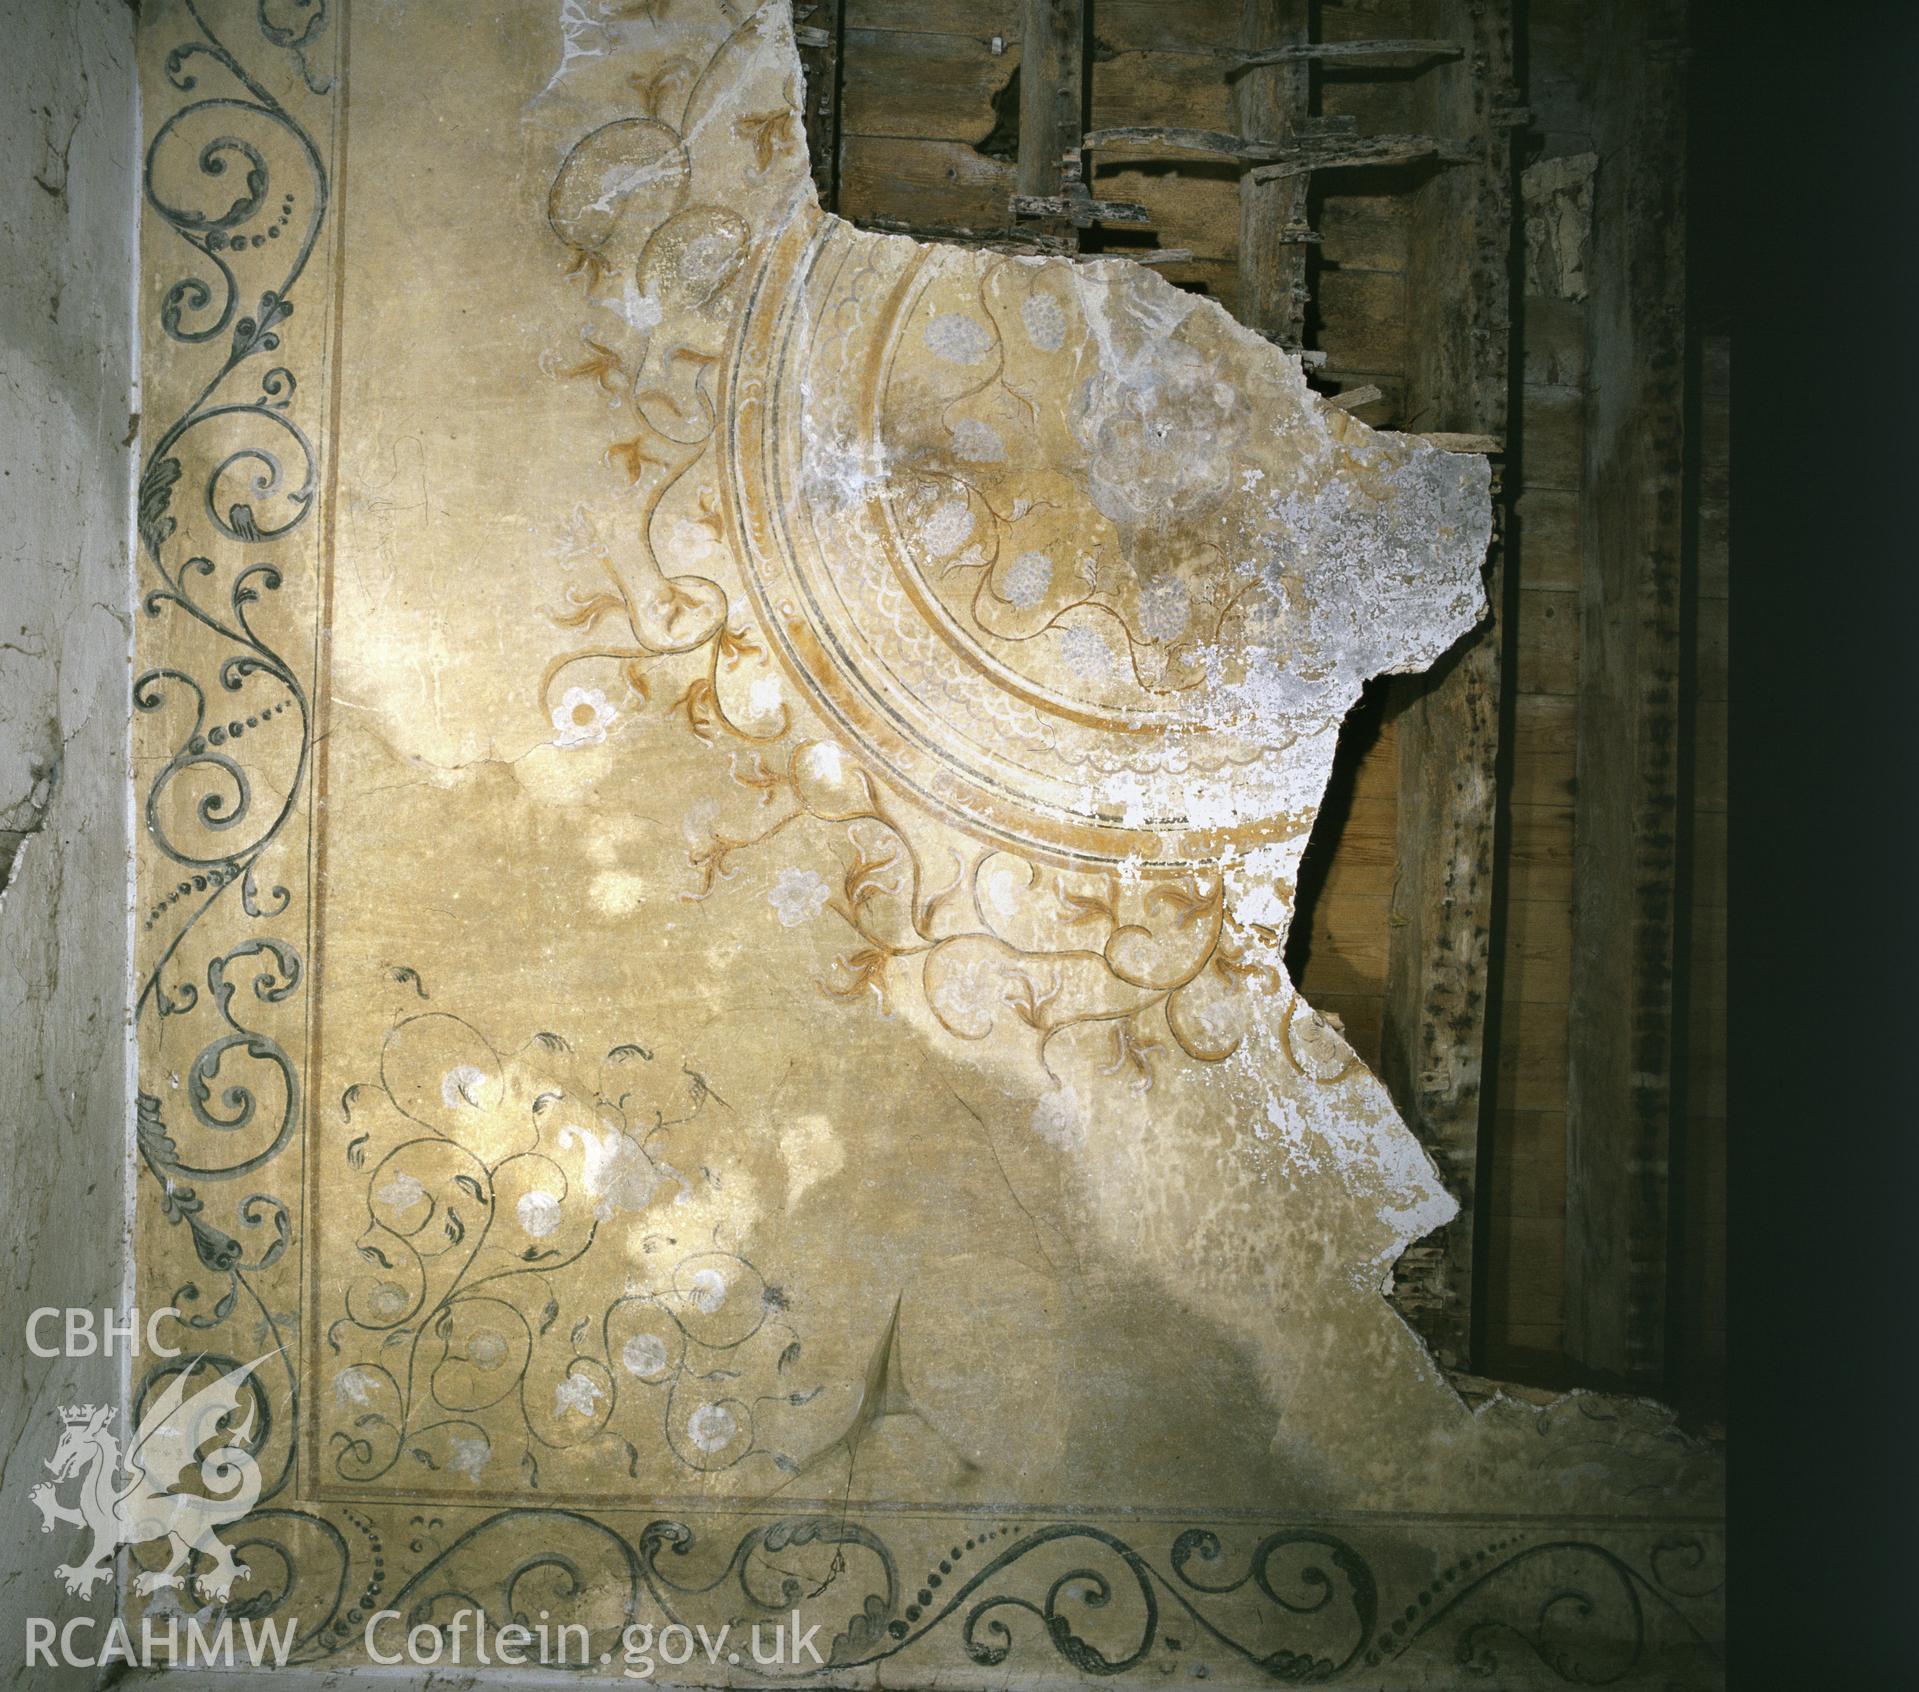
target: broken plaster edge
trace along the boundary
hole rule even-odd
[[[1431,656],[1372,671],[1335,721],[1342,731],[1368,685],[1388,675],[1426,675],[1484,626],[1494,610],[1483,576],[1495,539],[1496,506],[1489,455],[1431,441],[1414,432],[1374,427],[1312,388],[1302,352],[1279,345],[1235,317],[1217,298],[1180,289],[1157,270],[1120,253],[1051,254],[1005,254],[1014,263],[1039,267],[1060,264],[1114,283],[1150,277],[1150,288],[1163,296],[1177,293],[1190,303],[1187,315],[1211,313],[1213,325],[1250,358],[1267,361],[1311,408],[1319,425],[1333,432],[1349,428],[1411,445],[1414,453],[1478,459],[1486,468],[1487,541],[1480,560],[1476,607],[1469,623],[1453,631]],[[1426,1165],[1427,1174],[1451,1204],[1451,1211],[1375,1260],[1367,1284],[1416,1345],[1428,1374],[1446,1387],[1461,1410],[1474,1421],[1529,1416],[1543,1436],[1549,1418],[1583,1400],[1650,1413],[1695,1448],[1709,1449],[1723,1443],[1683,1429],[1677,1408],[1655,1395],[1588,1388],[1538,1389],[1448,1365],[1393,1298],[1398,1270],[1407,1255],[1462,1215],[1465,1204],[1447,1182],[1434,1154],[1395,1099],[1391,1107]],[[924,237],[905,231],[867,229],[822,204],[811,170],[801,174],[791,216],[809,214],[860,238],[899,243],[927,253],[976,254],[980,249],[958,241]],[[790,115],[803,128],[807,74],[793,30],[791,0],[768,0],[777,20],[776,38],[799,94]],[[1589,178],[1596,160],[1584,155],[1571,161],[1566,183],[1555,179],[1542,187],[1575,186]],[[1323,1019],[1326,1013],[1300,990],[1301,1003]]]

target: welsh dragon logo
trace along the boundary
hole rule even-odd
[[[110,1573],[114,1550],[166,1537],[175,1552],[165,1568],[140,1573],[133,1583],[138,1594],[185,1586],[189,1577],[207,1599],[225,1601],[234,1582],[248,1573],[214,1531],[249,1514],[262,1490],[259,1467],[246,1444],[253,1430],[254,1408],[250,1395],[244,1422],[235,1429],[226,1424],[240,1412],[243,1388],[265,1357],[238,1367],[188,1395],[192,1366],[180,1371],[142,1417],[123,1458],[118,1437],[107,1430],[115,1415],[111,1405],[61,1408],[62,1436],[46,1466],[55,1479],[36,1486],[30,1496],[43,1514],[43,1533],[60,1521],[92,1530],[94,1541],[84,1561],[55,1567],[70,1593],[84,1597]],[[77,1504],[63,1505],[55,1495],[58,1483],[78,1477]],[[203,1492],[171,1490],[196,1466]],[[211,1563],[194,1577],[184,1573],[194,1552]]]

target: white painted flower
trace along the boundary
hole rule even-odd
[[[924,543],[934,556],[944,558],[958,550],[972,534],[975,519],[967,501],[961,497],[942,502],[925,522],[922,532]]]
[[[1139,598],[1139,630],[1150,640],[1165,642],[1175,640],[1186,630],[1190,617],[1190,594],[1183,582],[1172,576],[1161,576],[1142,588]]]
[[[466,1475],[471,1482],[478,1483],[491,1455],[490,1443],[483,1437],[466,1438],[454,1437],[451,1442],[451,1453],[447,1466],[452,1471]]]
[[[989,956],[969,955],[962,962],[946,971],[939,985],[939,997],[943,1008],[973,1023],[983,1021],[989,1025],[999,1006],[1004,1002],[1005,982],[998,959]]]
[[[681,828],[682,837],[689,847],[697,848],[706,844],[711,836],[720,814],[720,806],[718,800],[709,796],[698,801],[689,808],[682,819]]]
[[[588,1196],[599,1199],[598,1214],[603,1221],[619,1210],[639,1211],[650,1202],[660,1177],[637,1140],[616,1128],[597,1131],[570,1124],[561,1129],[556,1142],[563,1148],[578,1144],[584,1152],[583,1185]]]
[[[373,1371],[355,1366],[343,1369],[335,1376],[332,1384],[336,1399],[341,1405],[366,1406],[379,1383],[379,1378]]]
[[[375,1315],[384,1318],[397,1317],[408,1308],[411,1301],[406,1290],[393,1281],[385,1280],[377,1284],[370,1295],[369,1302]]]
[[[153,1618],[157,1622],[168,1617],[190,1617],[200,1613],[197,1603],[191,1605],[183,1604],[176,1589],[163,1587],[154,1593],[143,1611],[143,1616]],[[188,1583],[182,1582],[184,1588]]]
[[[710,1454],[722,1450],[734,1437],[736,1430],[735,1420],[731,1412],[720,1404],[702,1405],[691,1413],[687,1426],[688,1436],[699,1450]]]
[[[498,1331],[483,1327],[473,1334],[467,1343],[467,1360],[479,1368],[489,1371],[498,1367],[506,1358],[508,1349],[506,1340]]]
[[[1065,336],[1065,316],[1057,300],[1045,293],[1033,293],[1022,302],[1021,315],[1028,338],[1036,349],[1045,352],[1057,352],[1063,344]]]
[[[1103,681],[1111,676],[1114,661],[1112,650],[1105,638],[1094,628],[1081,624],[1075,624],[1061,632],[1059,646],[1062,659],[1075,676],[1086,681]]]
[[[377,1201],[394,1210],[403,1211],[412,1207],[425,1197],[425,1188],[417,1177],[409,1173],[398,1172],[377,1189],[374,1195]]]
[[[555,529],[556,561],[567,564],[597,564],[605,554],[597,523],[583,505],[576,503],[569,514]],[[545,354],[541,365],[545,369]]]
[[[1027,551],[1019,554],[1005,571],[1001,586],[1002,596],[1019,610],[1030,610],[1041,602],[1050,588],[1054,568],[1051,558],[1042,551]]]
[[[667,552],[678,562],[684,564],[700,564],[721,553],[722,549],[711,530],[706,524],[681,517],[666,525]]]
[[[992,463],[1003,462],[1007,456],[1005,447],[998,433],[986,423],[978,419],[964,418],[952,426],[953,451],[960,460],[975,463]]]
[[[592,1416],[597,1401],[605,1395],[604,1389],[590,1375],[572,1370],[555,1388],[555,1414],[560,1415],[569,1411],[584,1416]]]
[[[621,314],[635,331],[645,333],[657,327],[663,319],[663,307],[656,292],[641,293],[634,278],[629,273],[624,279]]]
[[[992,333],[975,319],[963,314],[943,313],[934,316],[924,332],[924,341],[929,350],[942,359],[961,365],[976,364],[986,357],[993,345]]]
[[[1031,1123],[1034,1132],[1062,1150],[1072,1150],[1080,1143],[1083,1131],[1083,1114],[1076,1091],[1071,1086],[1060,1086],[1040,1098],[1032,1114]]]
[[[520,1226],[527,1234],[536,1239],[546,1238],[557,1230],[561,1221],[561,1207],[559,1199],[551,1193],[535,1190],[524,1194],[517,1203],[516,1214]]]
[[[601,690],[576,687],[567,688],[551,714],[556,733],[555,745],[562,748],[599,744],[605,740],[607,731],[618,715]]]
[[[1077,389],[1069,402],[1072,427],[1086,453],[1087,491],[1102,514],[1122,524],[1163,522],[1170,518],[1191,519],[1211,510],[1228,491],[1238,450],[1252,427],[1249,406],[1221,404],[1221,393],[1232,389],[1215,379],[1213,361],[1182,341],[1163,339],[1147,343],[1139,357],[1118,365],[1101,364]]]
[[[716,1269],[709,1266],[696,1271],[689,1279],[684,1295],[688,1303],[703,1314],[710,1315],[718,1311],[727,1299],[728,1285],[725,1277]]]
[[[658,1375],[668,1366],[667,1349],[662,1339],[651,1333],[632,1335],[621,1348],[621,1363],[630,1374],[640,1378],[646,1378]]]
[[[480,1108],[480,1094],[488,1079],[484,1072],[471,1064],[459,1064],[448,1070],[442,1078],[441,1094],[443,1102],[449,1109],[468,1108]]]
[[[1020,909],[1021,894],[1025,885],[1010,866],[1002,863],[994,867],[983,879],[983,889],[987,901],[1001,917],[1009,918],[1017,915]],[[1029,882],[1032,874],[1029,868],[1028,875]]]
[[[788,867],[783,869],[768,893],[768,901],[774,907],[781,925],[790,928],[816,918],[824,908],[829,896],[828,885],[819,873],[811,869]]]
[[[689,283],[708,288],[722,279],[738,261],[741,251],[739,240],[734,234],[724,229],[709,231],[688,243],[681,254],[678,267],[680,276]]]
[[[779,678],[771,673],[755,679],[749,689],[749,710],[754,717],[770,717],[779,711],[784,703],[784,691]]]
[[[611,916],[627,916],[638,910],[646,897],[647,885],[643,877],[633,872],[608,870],[595,873],[588,885],[588,893],[597,908]]]

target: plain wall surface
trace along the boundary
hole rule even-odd
[[[26,1349],[26,1315],[38,1306],[118,1307],[121,1301],[127,1122],[130,564],[137,135],[132,9],[122,0],[0,0],[0,515],[0,1054],[0,1200],[7,1292],[0,1357],[0,1662],[7,1686],[89,1686],[96,1671],[24,1666],[27,1618],[111,1613],[111,1582],[84,1602],[67,1596],[54,1565],[86,1554],[79,1529],[46,1535],[30,1495],[59,1436],[59,1406],[120,1401],[120,1359],[37,1359]]]

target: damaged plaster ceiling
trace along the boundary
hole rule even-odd
[[[160,680],[142,726],[158,860],[148,870],[141,1277],[157,1293],[193,1274],[234,1358],[286,1347],[264,1462],[297,1508],[294,1592],[379,1541],[390,1593],[499,1589],[536,1543],[584,1570],[561,1601],[594,1627],[648,1604],[717,1618],[742,1602],[703,1583],[780,1551],[848,1668],[905,1652],[960,1684],[1066,1683],[1090,1668],[1037,1627],[1006,1669],[920,1566],[1038,1605],[1067,1556],[1144,1559],[1217,1629],[1212,1671],[1249,1677],[1282,1644],[1331,1670],[1454,1649],[1469,1558],[1501,1572],[1472,1602],[1531,1613],[1549,1585],[1598,1571],[1602,1639],[1633,1625],[1664,1516],[1711,1510],[1717,1475],[1656,1406],[1613,1400],[1465,1405],[1384,1297],[1398,1255],[1457,1208],[1383,1089],[1285,973],[1298,870],[1347,712],[1370,676],[1428,667],[1482,618],[1488,463],[1368,427],[1309,391],[1297,360],[1139,266],[987,254],[856,230],[815,205],[786,7],[511,3],[485,32],[427,6],[353,5],[341,29],[291,40],[214,0],[144,18],[154,140],[147,245],[168,274],[211,245],[183,208],[215,202],[199,149],[244,124],[271,184],[214,256],[244,306],[269,295],[227,380],[261,396],[213,416],[207,336],[153,335],[146,390],[181,415],[171,479],[145,503],[149,569],[213,617],[155,616],[143,667],[206,677],[242,650],[240,732],[217,743]],[[1275,1581],[1281,1528],[1344,1517],[1330,1599],[1221,1607],[1193,1557]],[[246,109],[206,109],[164,69],[180,39],[214,42],[195,63]],[[1545,1512],[1589,1524],[1538,1561],[1503,1524]],[[1164,1648],[1137,1602],[1095,1656]],[[282,474],[248,480],[232,455],[271,436]],[[167,899],[185,863],[215,866],[210,896]],[[174,294],[174,326],[206,330],[218,301]],[[1380,1632],[1382,1588],[1432,1622]],[[298,1249],[256,1251],[266,1204]],[[233,767],[243,799],[203,803]]]

